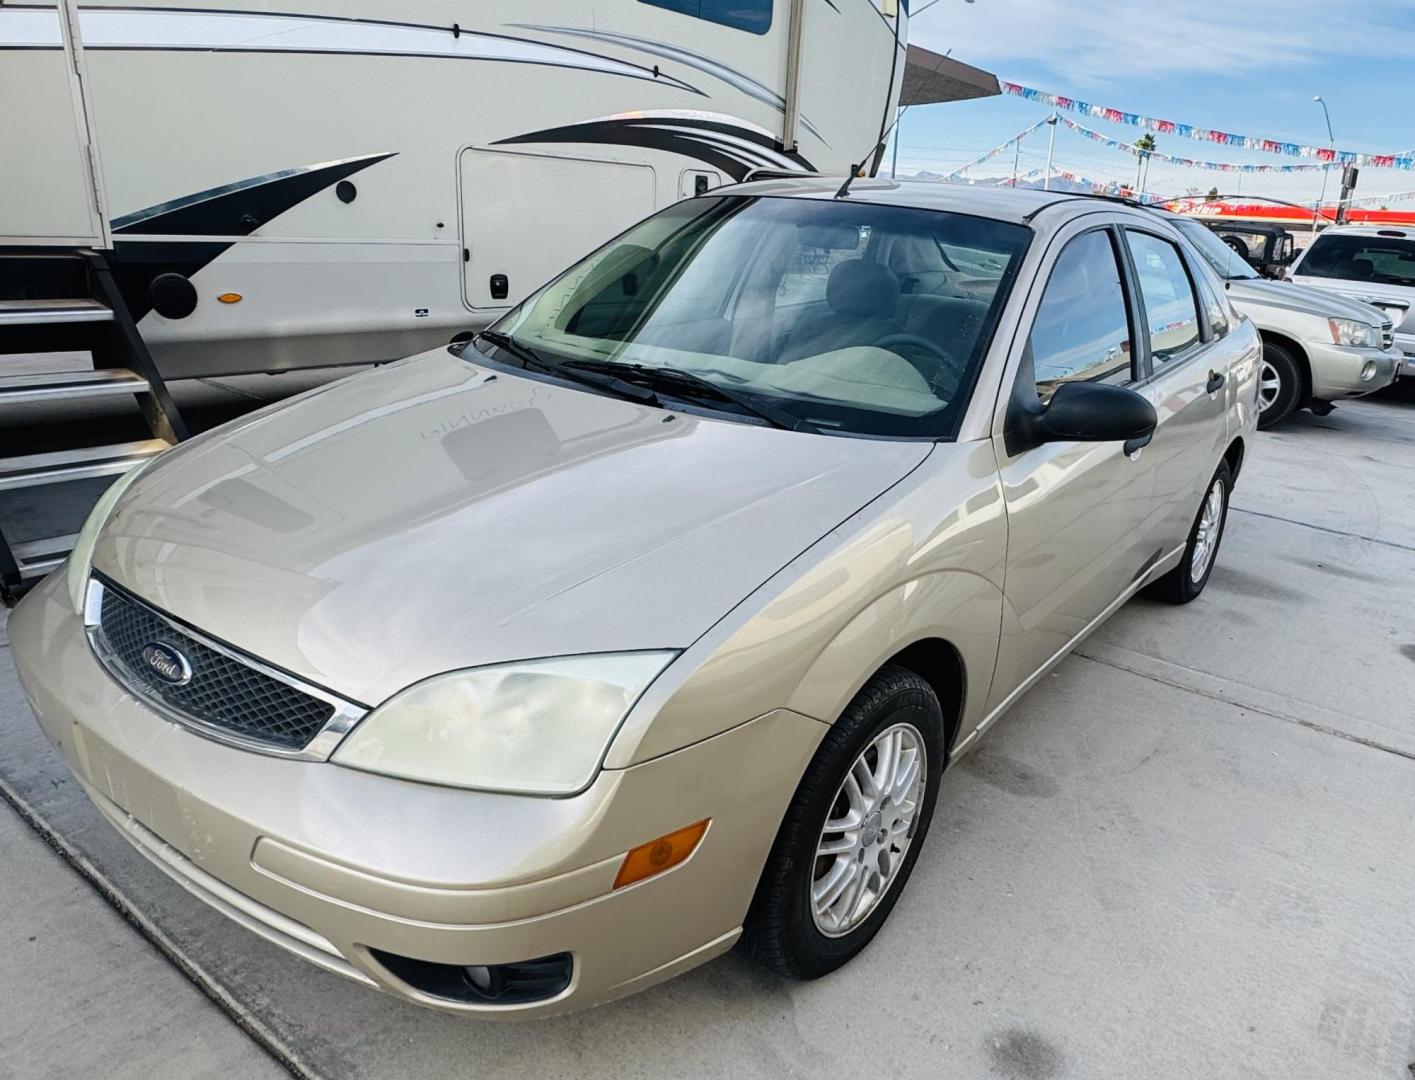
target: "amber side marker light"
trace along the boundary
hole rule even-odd
[[[217,300],[224,304],[232,304],[239,303],[243,298],[240,293],[229,292],[218,295]]]
[[[699,822],[665,835],[655,840],[631,849],[626,855],[614,883],[614,889],[619,889],[660,873],[681,863],[691,855],[706,832],[710,819],[705,819]]]

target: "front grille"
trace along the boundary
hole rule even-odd
[[[321,731],[337,710],[332,703],[310,695],[192,637],[151,608],[103,580],[97,624],[93,629],[100,659],[130,691],[200,725],[284,750],[302,750]],[[154,643],[180,652],[190,665],[190,679],[180,685],[169,683],[152,674],[143,652]]]
[[[1390,349],[1394,343],[1394,332],[1393,327],[1382,327],[1382,345],[1383,349]]]

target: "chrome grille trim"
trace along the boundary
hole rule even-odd
[[[110,676],[147,707],[171,721],[208,739],[257,753],[294,760],[327,761],[343,738],[371,710],[261,661],[176,620],[124,590],[106,585],[96,576],[91,576],[86,586],[83,619],[89,645]],[[269,679],[330,705],[333,712],[318,731],[301,749],[283,746],[220,726],[167,703],[150,690],[149,681],[137,676],[109,645],[100,623],[104,596],[110,592],[120,595],[122,600],[143,609],[177,635],[186,638]]]

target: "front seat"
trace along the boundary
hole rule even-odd
[[[893,334],[904,333],[903,327],[893,317],[899,301],[900,287],[897,275],[881,264],[861,259],[840,262],[833,268],[827,282],[826,299],[829,310],[803,319],[789,334],[778,357],[778,363],[849,347],[871,345]]]

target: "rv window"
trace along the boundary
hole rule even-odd
[[[756,34],[764,34],[769,30],[772,19],[772,0],[640,0],[650,5],[674,11]]]

